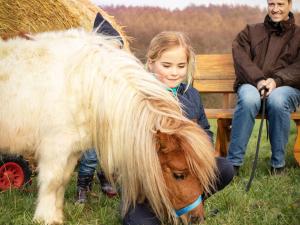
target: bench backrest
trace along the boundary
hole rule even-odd
[[[233,86],[235,78],[235,74],[233,65],[232,54],[213,54],[211,55],[196,55],[196,73],[194,79],[193,86],[201,93],[223,93],[223,108],[229,108],[232,104],[233,99],[232,97],[234,92],[233,90]]]

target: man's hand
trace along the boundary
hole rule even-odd
[[[264,86],[267,87],[267,83],[266,80],[260,80],[257,84],[257,88],[259,91],[261,96],[263,96],[265,91],[264,87],[263,89]]]
[[[266,88],[268,89],[268,93],[267,91],[266,96],[269,96],[272,91],[276,88],[276,83],[274,79],[272,78],[268,78],[266,81]]]

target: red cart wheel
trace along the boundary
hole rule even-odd
[[[22,156],[18,156],[10,155],[2,156],[0,155],[1,156],[0,161],[0,190],[6,190],[10,188],[19,188],[23,186],[23,185],[30,184],[31,179],[31,175],[32,173],[28,163],[26,160],[24,160]]]
[[[23,170],[21,166],[14,162],[7,162],[0,167],[0,189],[3,190],[9,189],[10,187],[19,188],[24,184],[24,174]]]

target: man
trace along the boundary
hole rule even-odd
[[[263,23],[251,25],[247,25],[245,29],[241,31],[233,42],[233,56],[236,75],[236,79],[234,87],[237,92],[237,104],[232,123],[231,141],[228,154],[228,160],[234,165],[236,175],[238,175],[239,167],[243,164],[243,160],[247,145],[252,131],[256,116],[259,112],[261,107],[261,97],[265,90],[267,95],[266,108],[267,117],[269,124],[269,131],[272,155],[271,158],[271,173],[278,173],[282,172],[285,166],[285,147],[288,141],[290,125],[290,113],[296,110],[300,103],[300,27],[295,24],[294,16],[290,11],[292,7],[292,0],[267,0],[268,6],[268,13]]]

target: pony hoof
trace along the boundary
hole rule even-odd
[[[41,218],[35,217],[34,217],[33,221],[39,224],[48,225],[59,225],[63,224],[63,220],[62,219],[46,220]]]

